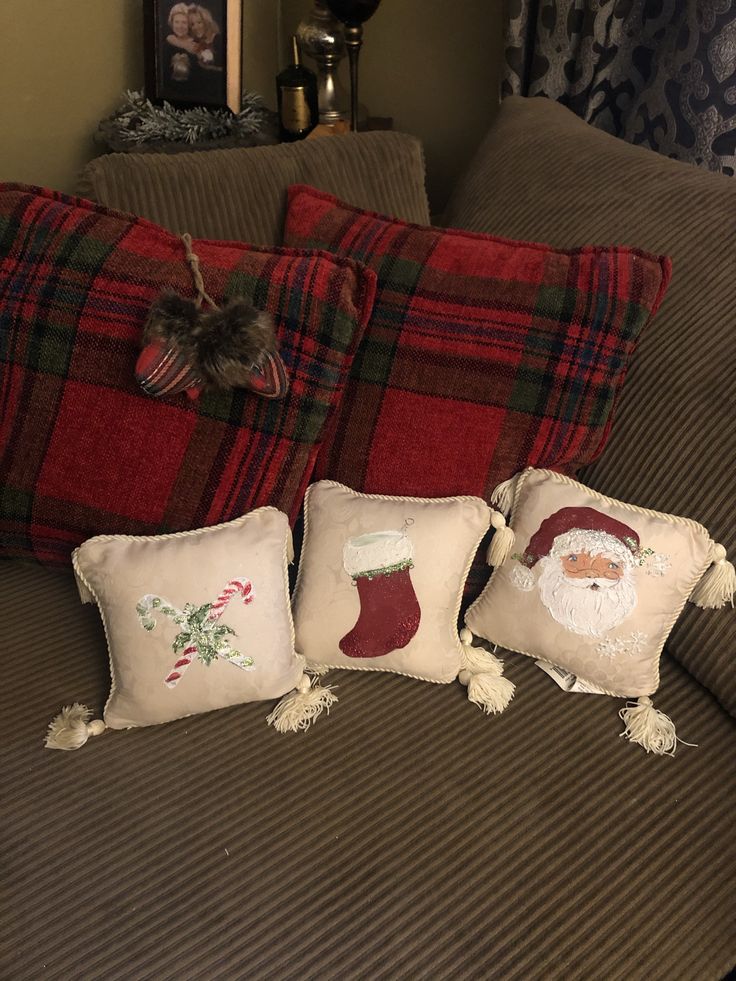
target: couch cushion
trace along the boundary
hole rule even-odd
[[[86,541],[73,553],[73,566],[84,601],[97,603],[105,625],[113,685],[102,716],[108,727],[119,729],[156,724],[239,703],[279,697],[300,683],[305,661],[295,653],[287,570],[292,538],[286,514],[265,506],[217,527],[160,536],[97,536]]]
[[[150,306],[164,286],[189,297],[195,293],[182,239],[146,221],[48,191],[7,185],[0,192],[0,549],[7,554],[65,563],[72,548],[93,534],[150,534],[191,529],[234,518],[255,507],[269,504],[296,517],[325,427],[338,400],[372,304],[373,274],[348,261],[323,254],[194,241],[207,291],[218,301],[235,293],[274,316],[281,355],[292,383],[288,396],[281,402],[269,402],[240,388],[208,392],[196,403],[181,394],[155,399],[143,393],[134,376],[142,329]]]
[[[0,616],[2,620],[4,935],[0,975],[14,979],[241,978],[493,978],[528,979],[721,978],[736,960],[736,926],[733,910],[736,727],[711,696],[670,659],[664,658],[660,702],[695,748],[681,747],[674,759],[648,756],[620,738],[616,702],[596,696],[565,694],[525,657],[507,655],[506,671],[519,687],[505,714],[492,719],[470,709],[460,685],[436,686],[389,674],[345,673],[339,679],[340,703],[329,719],[297,738],[284,737],[263,725],[263,705],[235,707],[146,730],[104,733],[75,754],[43,750],[45,725],[66,699],[100,705],[108,686],[103,630],[95,608],[80,606],[71,575],[17,562],[0,562]]]
[[[293,605],[297,649],[310,663],[357,670],[394,671],[427,681],[450,683],[460,671],[462,650],[456,628],[465,579],[480,541],[490,525],[491,509],[478,497],[427,499],[362,495],[332,481],[321,481],[308,487],[304,507],[304,538]]]
[[[533,657],[568,671],[603,693],[622,697],[649,696],[658,689],[660,656],[670,631],[689,597],[697,602],[697,586],[711,563],[714,547],[706,529],[693,520],[640,508],[602,495],[567,477],[550,471],[528,469],[516,479],[511,524],[515,537],[508,556],[497,565],[486,589],[464,617],[468,628],[491,643]]]
[[[375,307],[351,373],[344,400],[317,463],[316,473],[368,493],[433,497],[472,494],[489,499],[495,486],[526,466],[543,466],[571,473],[597,456],[607,438],[617,395],[639,334],[657,308],[669,280],[669,260],[634,250],[592,246],[566,252],[539,245],[405,223],[357,209],[312,188],[292,187],[283,241],[293,247],[320,247],[363,261],[379,276]],[[477,595],[488,576],[481,560],[474,565],[468,584],[470,595]]]
[[[418,139],[389,131],[310,140],[276,146],[174,154],[113,154],[94,159],[82,172],[78,187],[79,193],[103,204],[144,216],[178,233],[189,231],[193,236],[246,241],[261,245],[280,245],[286,205],[286,190],[290,184],[304,182],[334,192],[354,204],[418,222],[429,222],[423,152]]]
[[[456,226],[494,234],[538,239],[566,249],[591,241],[613,241],[671,255],[674,275],[659,313],[642,337],[622,394],[612,435],[602,458],[582,473],[582,479],[598,491],[657,510],[687,515],[703,523],[731,555],[736,549],[736,524],[731,515],[736,492],[736,432],[733,413],[736,402],[733,325],[736,302],[736,242],[732,229],[736,208],[736,184],[732,178],[716,175],[631,145],[591,127],[561,105],[542,98],[506,98],[485,141],[449,205],[446,220]],[[689,605],[667,642],[672,653],[736,714],[736,618],[731,609],[705,613]]]

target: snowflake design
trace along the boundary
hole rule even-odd
[[[649,559],[646,570],[646,574],[652,576],[663,576],[668,572],[671,567],[671,562],[669,556],[663,553],[653,553]]]
[[[605,638],[596,646],[596,650],[600,657],[612,660],[621,656],[625,656],[632,657],[641,654],[648,638],[647,634],[637,631],[632,633],[627,637],[609,638]]]

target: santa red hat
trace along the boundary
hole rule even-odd
[[[575,531],[601,533],[601,544],[608,544],[620,552],[627,549],[635,559],[640,549],[640,539],[636,532],[624,523],[598,510],[587,507],[566,507],[557,511],[542,521],[539,528],[531,538],[521,560],[530,570],[537,561],[550,553],[557,538]]]

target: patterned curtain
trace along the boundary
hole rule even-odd
[[[642,144],[672,157],[731,175],[736,168],[736,0],[505,0],[505,68],[501,94],[541,95],[561,102],[591,124],[636,144]]]

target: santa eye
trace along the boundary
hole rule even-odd
[[[568,560],[572,562],[577,562],[577,555],[575,554],[571,554],[568,556]]]
[[[617,570],[619,569],[619,565],[618,564],[614,562],[610,562],[609,564],[609,568],[613,570]]]

